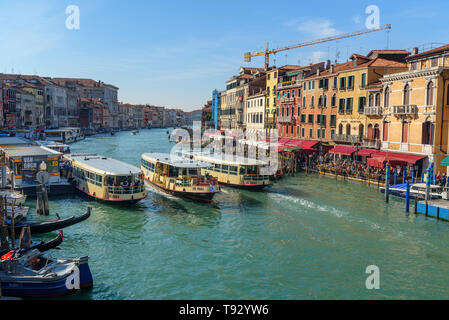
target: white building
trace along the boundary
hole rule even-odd
[[[246,136],[248,140],[259,140],[264,130],[264,119],[266,96],[266,92],[264,91],[247,97],[245,108],[246,132]]]

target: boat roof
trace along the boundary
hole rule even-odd
[[[207,168],[213,166],[209,163],[203,162],[182,157],[174,156],[173,157],[167,153],[145,153],[141,155],[145,160],[152,161],[156,161],[172,166],[182,168]]]
[[[261,160],[234,155],[228,155],[223,153],[215,154],[217,153],[211,154],[210,153],[194,152],[188,151],[183,154],[187,156],[192,156],[196,159],[202,161],[213,163],[221,164],[234,165],[257,165],[262,166],[267,165],[267,162]]]
[[[41,146],[50,147],[69,147],[69,145],[62,143],[54,141],[36,141],[37,144]]]
[[[36,156],[46,156],[50,155],[55,156],[59,156],[62,154],[61,153],[51,149],[39,146],[23,146],[21,147],[4,147],[0,148],[2,151],[10,157],[15,157]]]
[[[19,145],[24,145],[31,144],[31,141],[29,140],[16,137],[0,137],[0,146]]]
[[[64,158],[73,162],[76,162],[81,164],[96,172],[101,172],[102,174],[117,175],[121,175],[138,174],[142,171],[137,167],[121,161],[111,158],[96,154],[77,153],[79,154],[74,154],[64,155]]]

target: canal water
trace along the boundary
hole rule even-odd
[[[377,187],[310,174],[299,173],[279,180],[262,193],[223,188],[210,205],[180,199],[155,191],[148,186],[148,198],[131,207],[114,206],[89,200],[77,194],[50,199],[51,216],[58,212],[63,217],[83,214],[88,206],[92,207],[92,215],[88,220],[64,230],[65,239],[59,251],[53,250],[52,256],[65,257],[90,255],[90,265],[94,279],[94,288],[63,299],[386,299],[390,298],[431,299],[449,299],[449,223],[413,214],[406,215],[404,201],[392,197],[387,205]],[[115,158],[138,166],[142,152],[170,152],[166,129],[143,130],[134,136],[127,132],[89,137],[71,146],[72,152],[94,152]],[[365,283],[368,276],[365,272],[368,265],[376,265],[380,271],[380,290],[367,290]],[[31,211],[35,212],[35,200],[30,200]],[[55,237],[55,233],[43,236],[46,240]],[[32,219],[46,219],[33,214]]]

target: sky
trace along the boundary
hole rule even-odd
[[[264,56],[253,58],[251,63],[244,63],[243,53],[264,51],[268,41],[271,48],[278,48],[306,41],[364,29],[367,18],[366,8],[372,4],[379,8],[380,25],[392,24],[391,32],[381,31],[353,38],[285,51],[270,57],[270,65],[298,64],[303,65],[326,60],[345,62],[352,53],[366,54],[373,49],[408,49],[443,45],[449,43],[449,32],[445,23],[449,9],[449,0],[406,1],[281,1],[224,1],[208,0],[175,1],[57,0],[0,0],[0,73],[36,74],[41,76],[90,78],[119,86],[119,101],[135,104],[151,104],[190,111],[201,108],[209,100],[214,89],[223,90],[228,79],[238,73],[240,66],[264,67]],[[79,29],[68,29],[65,24],[70,15],[65,10],[72,5],[79,7]]]

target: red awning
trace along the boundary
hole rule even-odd
[[[278,143],[283,144],[287,144],[287,142],[291,139],[284,138],[282,138],[278,140]]]
[[[349,146],[345,146],[339,145],[341,146],[336,146],[332,149],[329,152],[329,153],[345,155],[351,155],[357,150],[354,148]]]
[[[387,157],[373,157],[367,159],[367,166],[371,167],[384,168],[385,168],[386,163],[389,162],[392,167],[400,166],[401,167],[406,167],[408,162],[404,161],[395,159],[390,159]]]
[[[376,150],[362,149],[357,152],[357,156],[367,157],[371,157],[372,154],[376,152]]]
[[[320,142],[316,141],[310,140],[300,140],[290,139],[286,142],[285,143],[287,144],[297,146],[305,150],[307,149],[311,149]]]
[[[426,157],[427,156],[419,155],[401,153],[387,152],[376,151],[376,152],[371,155],[371,157],[376,158],[383,157],[391,162],[394,160],[401,162],[404,162],[410,164],[416,164],[416,162]]]

